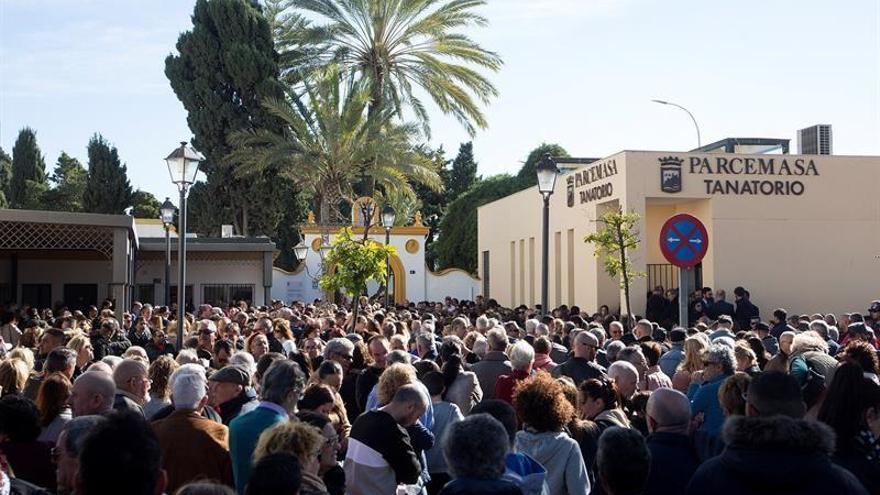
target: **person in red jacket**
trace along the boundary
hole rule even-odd
[[[502,400],[508,403],[512,403],[513,392],[518,382],[525,380],[532,375],[532,368],[535,356],[535,352],[531,345],[523,340],[519,340],[512,348],[510,352],[510,361],[513,369],[512,373],[499,376],[496,383],[495,394],[495,398]]]

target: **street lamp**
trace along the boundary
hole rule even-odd
[[[177,185],[180,193],[180,208],[178,222],[178,259],[179,263],[178,286],[178,316],[177,345],[178,351],[182,350],[183,345],[186,316],[185,307],[185,280],[186,258],[186,220],[187,216],[186,201],[188,189],[195,183],[200,163],[204,158],[200,153],[183,141],[179,147],[170,153],[165,159],[172,182]]]
[[[300,263],[304,262],[308,251],[308,246],[302,241],[293,248],[296,259]]]
[[[700,130],[698,126],[697,122],[692,113],[684,107],[678,104],[672,102],[656,99],[650,100],[659,104],[677,107],[678,108],[686,112],[690,117],[695,127],[696,131],[698,144],[698,148],[702,147],[701,146],[701,139]]]
[[[557,177],[559,173],[556,162],[550,154],[546,153],[542,159],[537,165],[536,170],[538,182],[538,189],[542,196],[543,202],[543,222],[542,245],[543,252],[542,263],[542,286],[541,297],[542,311],[545,315],[549,314],[548,309],[549,241],[549,200],[554,191]]]
[[[386,236],[385,241],[386,246],[390,244],[390,233],[395,223],[396,213],[390,204],[385,203],[381,213],[381,219],[382,225],[385,229]],[[390,256],[386,256],[386,278],[384,300],[384,305],[387,310],[389,304],[389,282],[391,278],[390,263]]]
[[[170,298],[170,278],[171,256],[170,229],[173,223],[173,218],[175,210],[175,206],[170,202],[170,198],[166,197],[166,199],[160,207],[160,219],[163,223],[165,232],[166,252],[164,279],[164,304],[170,308],[171,303]]]

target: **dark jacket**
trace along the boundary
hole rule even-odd
[[[94,361],[99,361],[108,355],[121,356],[132,344],[127,338],[120,334],[108,339],[98,333],[91,335],[90,339],[93,349]]]
[[[486,480],[466,478],[458,478],[447,483],[444,488],[440,491],[440,495],[522,495],[521,489],[509,481],[501,480]]]
[[[366,410],[366,405],[368,397],[374,386],[378,383],[379,377],[385,369],[381,368],[378,368],[374,366],[369,366],[358,375],[356,382],[355,391],[356,403],[360,411]]]
[[[833,457],[835,463],[846,469],[857,477],[863,484],[869,493],[875,494],[880,493],[880,459],[870,450],[874,447],[866,443],[861,443],[857,441],[838,443],[838,448]]]
[[[779,322],[772,327],[770,331],[770,335],[777,339],[778,341],[782,333],[786,331],[788,327],[786,322]]]
[[[696,472],[687,488],[687,494],[737,495],[746,494],[800,495],[823,494],[843,495],[868,493],[855,476],[831,462],[830,455],[834,448],[834,433],[827,425],[817,422],[780,416],[766,417],[731,417],[725,425],[723,433],[727,445],[720,455],[705,462]]]
[[[720,315],[727,315],[733,317],[735,313],[734,305],[730,303],[726,301],[716,301],[711,307],[711,314],[713,319],[717,319]]]
[[[21,442],[10,441],[0,443],[0,453],[4,454],[10,467],[18,478],[53,492],[56,487],[56,480],[54,464],[52,463],[51,452],[53,445],[47,443],[34,441],[30,442]]]
[[[760,313],[758,307],[753,304],[749,299],[743,298],[736,301],[736,308],[734,316],[734,321],[739,329],[744,330],[749,329],[753,318],[760,318]]]
[[[688,483],[700,464],[692,441],[687,435],[664,432],[654,432],[647,439],[647,446],[651,454],[651,467],[644,495],[671,495],[684,494]]]
[[[582,358],[572,357],[552,370],[553,377],[566,376],[574,381],[576,386],[588,379],[598,379],[606,375],[606,370],[594,362]]]
[[[251,404],[255,407],[258,400],[256,393],[252,388],[247,388],[237,396],[219,405],[217,409],[223,424],[228,426],[231,421],[240,414],[243,407],[247,404]]]
[[[177,352],[174,345],[166,339],[161,346],[155,344],[152,340],[144,347],[150,361],[154,361],[163,355],[171,355],[172,357],[176,356]]]
[[[667,306],[669,303],[667,299],[661,295],[653,294],[647,300],[645,315],[648,320],[659,323],[663,321],[667,313]]]
[[[501,351],[489,351],[481,361],[472,365],[471,369],[476,375],[483,393],[483,400],[495,399],[495,390],[497,378],[502,375],[508,375],[512,373],[513,369],[505,353]]]
[[[143,407],[131,398],[117,390],[117,392],[114,398],[113,409],[117,411],[131,411],[136,413],[143,417],[144,417]]]
[[[127,337],[131,344],[135,346],[146,347],[147,344],[151,342],[152,336],[149,330],[145,329],[141,332],[138,332],[134,325],[128,332]]]

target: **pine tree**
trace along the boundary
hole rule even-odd
[[[39,208],[42,198],[38,196],[41,192],[45,192],[46,180],[44,159],[37,144],[35,131],[25,126],[20,132],[13,148],[12,168],[12,174],[9,185],[7,198],[11,208]]]
[[[12,159],[0,146],[0,208],[8,208],[7,193],[12,173]]]
[[[89,174],[76,158],[70,156],[66,152],[62,152],[57,161],[51,180],[55,186],[46,193],[45,205],[51,210],[77,212],[83,211],[83,199]]]
[[[133,205],[133,197],[132,188],[127,177],[127,167],[120,162],[117,149],[114,147],[99,134],[95,134],[88,143],[88,179],[83,198],[84,210],[91,213],[122,214],[124,209]]]
[[[461,144],[457,155],[453,162],[449,179],[446,185],[448,201],[451,201],[463,194],[476,182],[477,178],[476,173],[478,164],[474,161],[472,141]]]

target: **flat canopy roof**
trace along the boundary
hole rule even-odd
[[[8,209],[0,209],[0,221],[27,223],[77,225],[118,228],[126,228],[136,248],[138,245],[138,238],[133,216],[119,215],[54,211]]]
[[[217,252],[244,251],[259,252],[274,252],[275,246],[271,239],[264,237],[234,238],[209,238],[187,237],[187,251]],[[140,238],[141,243],[140,248],[143,251],[165,251],[165,237],[152,238]],[[177,239],[171,241],[171,247],[172,251],[177,251]]]

